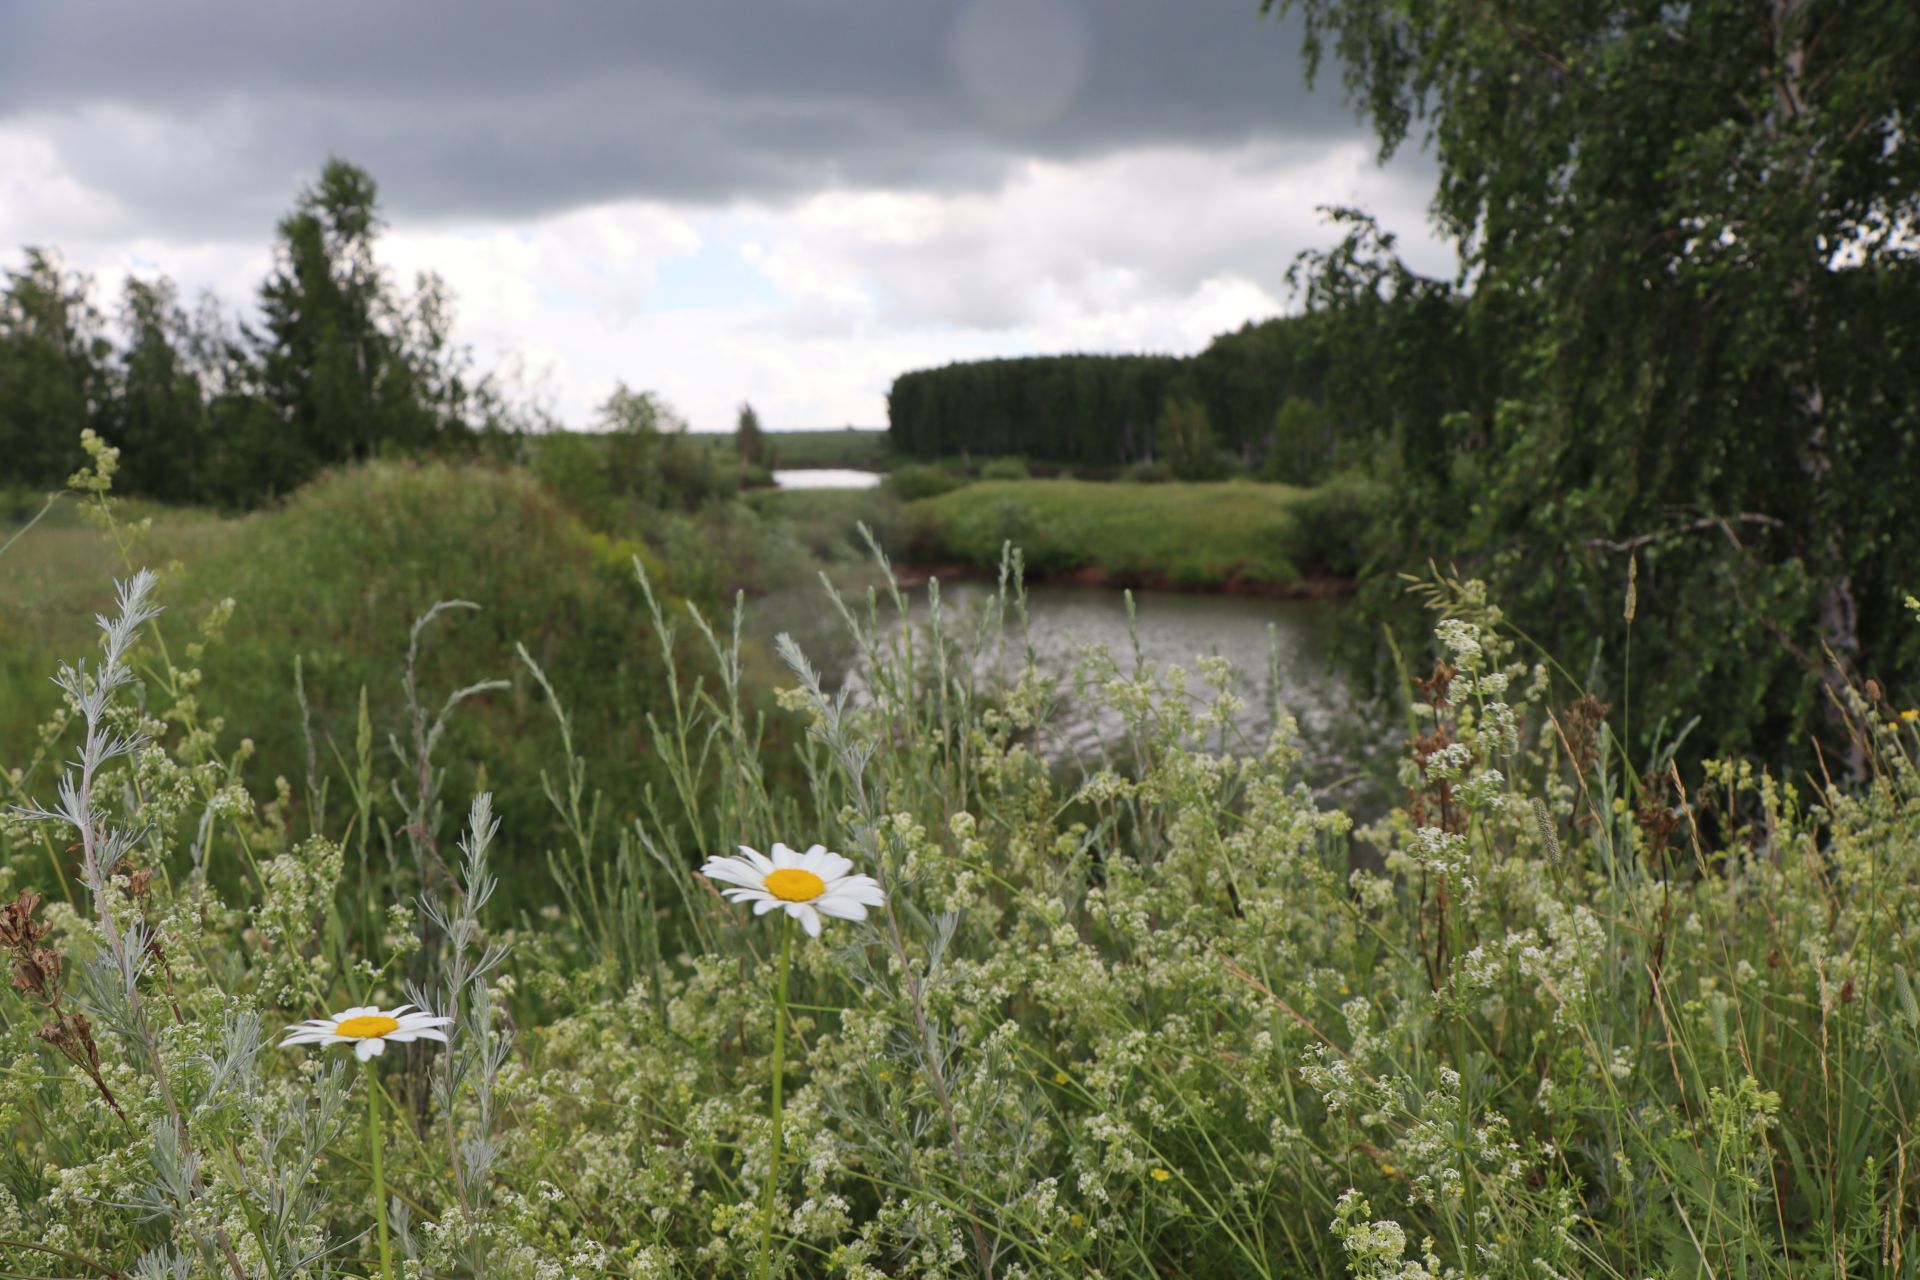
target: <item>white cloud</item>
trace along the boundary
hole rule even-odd
[[[792,203],[681,204],[623,199],[524,221],[398,218],[383,243],[382,260],[405,285],[417,270],[437,270],[457,296],[458,334],[488,366],[515,356],[549,388],[561,418],[580,425],[616,380],[662,391],[701,429],[726,429],[739,400],[751,398],[771,426],[881,425],[887,384],[902,370],[966,358],[1071,351],[1197,351],[1212,335],[1284,309],[1286,268],[1297,252],[1334,239],[1316,205],[1366,205],[1397,233],[1412,264],[1430,272],[1450,272],[1453,256],[1426,228],[1427,179],[1405,168],[1378,170],[1363,142],[1330,144],[1134,149],[1087,161],[1021,161],[997,190],[943,194],[903,189],[825,190]],[[129,209],[77,178],[47,134],[20,119],[0,126],[0,247],[50,242],[99,280],[107,303],[128,271],[167,271],[189,296],[212,287],[233,307],[248,305],[270,258],[268,225],[248,240],[139,236]],[[382,176],[396,189],[407,181],[403,173]]]

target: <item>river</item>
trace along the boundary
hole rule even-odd
[[[1123,729],[1113,713],[1101,714],[1074,684],[1074,670],[1090,647],[1105,646],[1126,673],[1137,659],[1162,667],[1176,664],[1194,672],[1196,658],[1220,656],[1236,670],[1242,704],[1228,749],[1251,752],[1265,746],[1278,713],[1294,717],[1309,777],[1322,785],[1361,772],[1377,773],[1382,738],[1356,700],[1350,678],[1334,654],[1336,624],[1349,603],[1332,600],[1288,600],[1159,591],[1134,591],[1131,621],[1125,592],[1114,588],[1035,584],[1027,592],[1028,638],[1041,670],[1059,679],[1062,697],[1057,714],[1040,737],[1042,749],[1061,763],[1095,760]],[[857,689],[863,684],[853,647],[832,610],[822,608],[814,587],[763,601],[762,626],[791,631],[824,673]],[[841,469],[776,470],[775,481],[782,489],[853,489],[873,487],[885,477],[876,472]],[[950,628],[990,601],[995,588],[980,581],[944,583],[942,594]],[[1015,674],[1022,649],[1017,620],[1009,612],[1004,653],[997,645],[982,659]],[[926,621],[926,591],[912,592],[915,624]]]
[[[840,468],[775,469],[771,474],[776,488],[792,490],[817,489],[865,489],[877,487],[885,477],[880,472]]]
[[[1134,591],[1132,620],[1120,589],[1037,584],[1027,590],[1027,634],[1040,670],[1058,679],[1061,698],[1056,714],[1039,738],[1040,749],[1060,764],[1094,764],[1123,733],[1117,714],[1099,709],[1075,684],[1075,671],[1089,649],[1103,645],[1126,674],[1138,661],[1196,671],[1196,658],[1218,656],[1235,668],[1242,706],[1226,743],[1212,738],[1208,745],[1246,754],[1264,748],[1279,713],[1295,718],[1308,778],[1321,786],[1360,771],[1375,750],[1348,677],[1335,660],[1336,628],[1346,601],[1298,601],[1156,591]],[[856,656],[832,612],[795,600],[775,609],[817,665],[834,681],[846,681],[857,697],[863,682]],[[948,631],[971,635],[971,621],[995,594],[991,583],[962,581],[941,585]],[[1017,674],[1024,650],[1019,620],[1008,609],[1004,648],[991,644],[981,657],[982,677]],[[912,613],[916,627],[927,622],[926,591],[915,590]],[[1209,696],[1196,674],[1189,686],[1196,696]]]

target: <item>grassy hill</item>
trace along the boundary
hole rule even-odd
[[[706,672],[682,602],[696,603],[710,618],[725,612],[728,582],[688,548],[700,541],[722,558],[748,558],[754,550],[731,530],[752,512],[714,511],[689,533],[690,515],[661,516],[674,527],[642,531],[669,551],[659,557],[645,542],[592,531],[554,490],[523,469],[437,462],[376,464],[327,474],[279,507],[238,517],[131,503],[118,510],[131,543],[124,554],[68,502],[33,528],[0,559],[0,740],[25,748],[60,702],[48,678],[58,663],[94,653],[93,613],[111,609],[113,582],[144,566],[161,572],[162,633],[173,663],[200,670],[194,693],[203,722],[220,719],[250,735],[254,778],[288,778],[296,809],[307,807],[308,756],[294,672],[299,660],[320,775],[332,775],[331,806],[350,805],[339,759],[352,759],[364,689],[378,754],[409,735],[402,679],[412,623],[439,600],[461,599],[479,606],[442,615],[423,636],[417,684],[430,716],[453,691],[484,680],[505,680],[509,687],[472,698],[452,717],[442,752],[450,789],[495,788],[518,835],[535,836],[549,824],[540,779],[559,740],[552,708],[515,649],[521,645],[542,665],[575,721],[575,741],[620,812],[638,806],[644,785],[661,781],[639,745],[644,718],[669,706],[669,689],[652,619],[631,565],[640,556],[671,619],[680,624],[683,671]],[[141,654],[145,679],[165,679],[161,654]],[[546,837],[516,842],[523,857],[537,860]],[[374,816],[397,826],[398,809],[381,796]]]

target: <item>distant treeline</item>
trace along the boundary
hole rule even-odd
[[[112,324],[96,305],[89,280],[66,269],[49,249],[31,249],[0,290],[0,483],[44,489],[58,488],[83,461],[77,438],[86,426],[123,449],[119,485],[125,491],[167,501],[246,505],[290,491],[330,464],[462,442],[507,422],[507,408],[450,338],[450,299],[437,277],[421,276],[410,292],[397,289],[376,266],[372,250],[381,226],[374,182],[364,171],[335,160],[279,224],[274,266],[259,290],[257,320],[236,321],[211,297],[189,312],[166,279],[129,279]]]
[[[1457,306],[1438,283],[1384,269],[1349,291],[1340,308],[1252,323],[1219,337],[1196,356],[1128,355],[1065,355],[977,361],[906,373],[896,379],[889,394],[890,438],[895,453],[924,458],[1007,454],[1091,469],[1168,460],[1179,470],[1205,470],[1212,456],[1181,457],[1182,452],[1224,452],[1228,461],[1294,483],[1314,483],[1335,467],[1357,460],[1410,423],[1434,421],[1466,393]],[[1388,349],[1406,358],[1382,359]]]

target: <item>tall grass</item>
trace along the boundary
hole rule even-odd
[[[509,677],[539,691],[537,795],[555,834],[546,849],[500,850],[473,783],[441,770],[437,717],[474,718],[444,690],[503,673],[489,666],[388,713],[422,728],[385,751],[367,728],[313,774],[337,799],[309,827],[219,744],[241,729],[189,729],[138,578],[106,627],[106,667],[65,681],[81,765],[60,788],[46,771],[11,776],[0,889],[21,894],[0,922],[21,979],[0,1001],[9,1056],[0,1097],[16,1137],[0,1159],[0,1266],[15,1274],[285,1277],[371,1274],[371,1173],[345,1120],[355,1090],[380,1088],[394,1252],[408,1276],[562,1276],[1077,1276],[1911,1276],[1920,1271],[1909,1141],[1920,1088],[1920,724],[1857,693],[1849,709],[1871,772],[1857,786],[1793,785],[1738,762],[1626,761],[1603,709],[1515,636],[1473,583],[1437,581],[1434,665],[1410,686],[1403,805],[1364,832],[1315,801],[1287,723],[1255,751],[1229,752],[1234,677],[1214,660],[1184,670],[1094,651],[1069,679],[1044,675],[1026,650],[1018,558],[984,609],[963,618],[934,600],[914,624],[897,589],[822,598],[863,658],[858,685],[833,689],[790,641],[779,711],[803,731],[778,738],[754,705],[741,604],[723,618],[666,599],[642,563],[628,585],[662,663],[656,699],[631,725],[657,770],[631,814],[601,799],[626,762],[583,750],[580,710],[608,702],[611,685],[523,647]],[[705,854],[824,842],[887,886],[888,908],[796,948],[785,1002],[785,1128],[770,1255],[763,1251],[777,934],[693,872]],[[264,1029],[336,1008],[406,998],[458,1019],[452,1046],[390,1054],[354,1083],[321,1055],[262,1047]],[[1122,721],[1126,741],[1063,772],[1045,751],[1048,719],[1064,697],[1093,697]],[[491,894],[491,858],[539,853],[550,875]],[[368,814],[377,795],[399,796],[407,827],[368,854]],[[442,849],[443,809],[472,803],[463,856]],[[453,620],[422,610],[421,645]],[[417,661],[398,642],[390,691]]]

